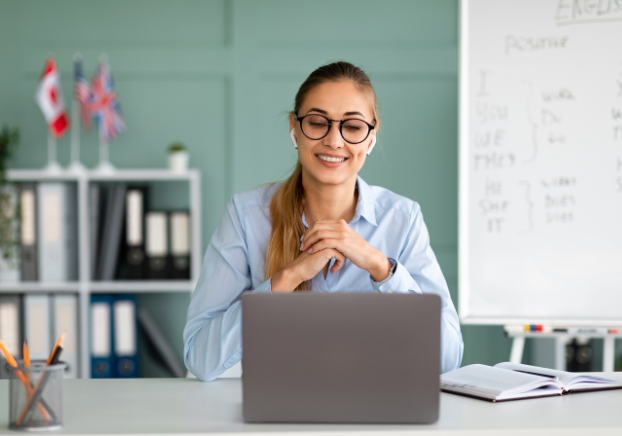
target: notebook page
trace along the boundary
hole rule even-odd
[[[445,389],[473,395],[477,395],[491,399],[495,399],[500,396],[509,397],[536,389],[543,386],[551,385],[556,392],[561,393],[561,389],[557,386],[555,381],[551,379],[544,379],[541,377],[478,364],[467,366],[445,374],[441,375],[441,387]]]
[[[618,386],[622,384],[613,380],[592,376],[580,374],[575,374],[568,372],[539,367],[534,366],[507,362],[496,364],[495,367],[514,371],[520,371],[524,373],[529,373],[541,375],[545,377],[554,377],[560,380],[565,390],[576,389],[594,389],[600,387]]]

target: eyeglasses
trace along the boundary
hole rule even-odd
[[[317,140],[324,138],[329,132],[333,122],[339,122],[339,130],[343,139],[350,144],[358,144],[364,141],[376,126],[359,119],[332,120],[322,115],[316,114],[311,114],[300,117],[294,114],[296,120],[300,122],[301,129],[304,135],[310,139]]]

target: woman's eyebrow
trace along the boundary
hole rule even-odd
[[[317,108],[312,108],[308,110],[307,113],[312,112],[318,112],[322,114],[327,115],[328,113],[327,111]]]
[[[344,116],[359,115],[364,118],[366,117],[360,112],[356,111],[349,111],[351,112],[346,112],[345,111]]]

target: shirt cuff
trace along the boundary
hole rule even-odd
[[[404,292],[412,292],[421,293],[421,290],[405,267],[393,258],[389,258],[389,260],[394,266],[393,271],[389,276],[389,277],[381,282],[375,282],[370,275],[370,279],[373,289],[377,292],[383,293]]]

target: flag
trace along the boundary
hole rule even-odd
[[[84,74],[82,59],[79,58],[74,61],[74,97],[80,104],[81,119],[83,126],[87,129],[89,129],[91,125],[90,110],[90,106],[92,102],[92,98],[89,83]]]
[[[36,91],[35,98],[44,115],[53,136],[60,139],[69,128],[69,117],[65,107],[60,84],[60,79],[55,60],[50,57],[46,62],[43,73]]]
[[[90,110],[94,117],[101,139],[107,142],[119,135],[125,128],[125,124],[121,116],[120,107],[116,99],[116,95],[113,89],[113,81],[108,64],[104,61],[100,61],[94,77],[93,77],[91,90],[92,100]]]

